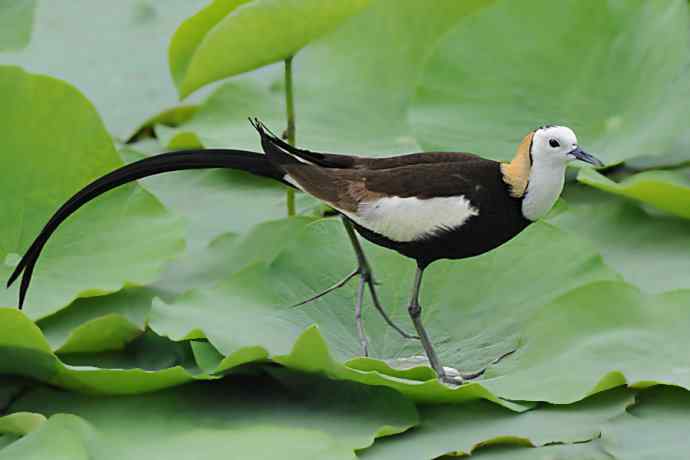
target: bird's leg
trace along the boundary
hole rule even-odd
[[[461,375],[452,375],[448,374],[440,362],[427,332],[421,320],[421,313],[422,309],[419,303],[419,292],[423,273],[423,269],[418,267],[416,273],[409,306],[408,309],[409,314],[420,338],[428,360],[431,366],[437,374],[438,378],[444,383],[456,384],[460,384],[464,381]]]
[[[360,277],[358,289],[357,294],[357,299],[355,307],[355,317],[358,335],[363,354],[363,356],[368,356],[368,339],[365,332],[362,317],[362,308],[364,296],[365,281],[363,277]]]
[[[342,287],[350,281],[350,280],[359,274],[361,288],[358,294],[355,315],[357,329],[366,355],[368,340],[365,336],[361,311],[363,304],[364,285],[368,286],[368,289],[370,293],[375,307],[386,323],[396,331],[404,338],[409,339],[419,339],[419,337],[406,332],[394,322],[387,314],[381,305],[375,288],[376,282],[367,259],[351,224],[344,216],[342,220],[355,253],[357,260],[358,267],[350,273],[344,278],[330,287],[292,306],[294,308],[312,302]]]
[[[418,339],[419,337],[406,332],[396,324],[392,320],[385,311],[381,305],[375,288],[376,282],[369,264],[364,252],[360,244],[357,236],[349,220],[343,216],[342,221],[352,245],[354,251],[356,255],[358,264],[357,273],[359,273],[360,279],[367,285],[372,298],[373,304],[386,323],[396,331],[404,338],[409,339]],[[358,317],[357,324],[358,330],[364,328],[361,324],[361,317]]]

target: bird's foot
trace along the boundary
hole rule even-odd
[[[450,375],[450,378],[455,380],[460,379],[463,383],[475,380],[483,375],[487,370],[490,367],[497,364],[507,357],[515,353],[517,349],[513,349],[505,353],[504,353],[492,361],[486,366],[478,371],[463,373],[456,369],[444,366],[444,370],[446,375]]]

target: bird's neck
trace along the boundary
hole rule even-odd
[[[566,164],[559,162],[537,162],[531,166],[527,186],[522,203],[522,210],[523,216],[529,220],[534,221],[539,219],[549,212],[557,200],[563,189],[564,183]]]

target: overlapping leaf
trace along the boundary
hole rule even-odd
[[[289,0],[283,1],[261,0],[215,0],[182,24],[171,41],[169,57],[173,78],[182,96],[186,96],[203,85],[287,58],[311,41],[334,28],[344,20],[358,12],[368,4],[370,0]]]
[[[121,139],[127,138],[136,127],[153,114],[174,104],[177,100],[174,86],[169,75],[166,56],[168,43],[179,22],[205,4],[207,0],[168,0],[161,2],[150,0],[123,0],[116,3],[105,0],[75,0],[63,3],[48,0],[36,2],[35,22],[31,43],[21,52],[0,54],[0,62],[20,65],[32,71],[47,74],[69,81],[81,90],[97,107],[108,129]],[[5,27],[5,15],[0,13],[0,34],[15,27]],[[33,3],[25,0],[8,0],[1,3],[11,5]]]
[[[614,390],[568,406],[544,406],[518,414],[484,401],[473,402],[459,406],[424,406],[420,408],[420,425],[404,435],[381,440],[361,455],[362,459],[385,460],[389,459],[406,460],[430,459],[446,454],[467,455],[484,452],[479,447],[498,444],[508,444],[538,446],[555,443],[568,443],[585,442],[600,437],[603,424],[625,412],[626,407],[633,403],[635,395],[625,390]]]
[[[676,171],[651,171],[639,173],[626,178],[620,182],[616,182],[588,168],[581,171],[578,175],[578,181],[601,190],[645,203],[672,214],[685,218],[690,220],[690,177],[686,174]]]
[[[643,393],[639,403],[627,413],[622,415],[605,426],[602,441],[603,447],[615,458],[634,460],[661,458],[669,460],[678,460],[685,459],[690,448],[690,440],[687,435],[690,430],[690,394],[685,390],[670,388],[658,388]]]
[[[333,32],[310,44],[295,57],[294,76],[298,143],[310,148],[371,155],[381,155],[418,150],[418,145],[407,122],[406,109],[412,96],[426,57],[438,39],[450,28],[468,15],[492,3],[488,0],[455,1],[435,0],[421,3],[413,0],[376,0],[360,13],[345,22]],[[259,116],[274,130],[279,131],[285,124],[283,77],[282,67],[278,66],[227,82],[203,104],[190,123],[178,128],[181,133],[194,133],[206,147],[228,146],[255,149],[259,146],[255,133],[247,124],[247,116]]]
[[[1,67],[0,96],[4,102],[3,111],[6,121],[0,125],[0,145],[3,150],[0,163],[4,178],[0,183],[0,192],[4,198],[0,205],[0,278],[6,280],[23,253],[59,205],[93,179],[122,164],[93,106],[70,85],[48,77],[34,76],[14,67]],[[37,319],[58,311],[79,296],[92,296],[120,290],[125,284],[141,284],[154,281],[165,263],[182,249],[182,225],[154,197],[134,184],[111,192],[86,206],[65,222],[48,243],[37,265],[31,289],[27,299],[27,311]],[[11,290],[0,289],[0,305],[11,306],[16,304],[17,286]]]
[[[259,264],[241,271],[215,288],[194,290],[181,296],[172,305],[157,301],[152,312],[151,325],[158,333],[177,340],[204,335],[227,357],[244,356],[246,351],[261,347],[260,356],[281,356],[292,353],[292,358],[276,360],[306,370],[329,370],[333,365],[317,361],[317,353],[299,354],[291,348],[308,324],[317,323],[337,364],[360,355],[353,314],[354,286],[340,290],[316,302],[297,308],[289,306],[332,284],[353,269],[355,262],[341,226],[335,219],[310,224],[296,239],[295,243],[269,264]],[[568,290],[595,280],[616,278],[587,245],[546,225],[537,225],[495,253],[460,262],[439,262],[429,270],[423,290],[424,317],[445,363],[468,370],[480,369],[501,354],[521,346],[520,327],[541,306]],[[408,327],[406,304],[413,271],[412,263],[387,250],[368,247],[378,281],[383,283],[382,298],[386,309],[397,322]],[[469,395],[487,394],[475,386],[464,387],[456,396],[434,381],[430,370],[414,369],[398,374],[382,362],[363,359],[350,364],[357,372],[343,370],[342,364],[332,373],[343,376],[362,372],[372,374],[387,373],[414,380],[400,389],[421,399],[465,398]],[[371,338],[371,349],[375,358],[393,360],[423,354],[418,344],[401,338],[384,324],[374,311],[366,309],[366,328]],[[539,259],[555,268],[546,272],[541,269]],[[428,380],[425,395],[420,381]]]
[[[59,416],[53,415],[45,428],[1,451],[0,458],[21,459],[50,442],[61,443],[54,433],[44,433],[53,425],[68,426],[78,420],[92,430],[92,435],[81,440],[92,458],[107,459],[156,457],[174,459],[200,458],[215,459],[228,458],[229,453],[240,458],[269,458],[278,453],[280,458],[309,459],[355,459],[353,450],[368,447],[376,437],[402,432],[417,423],[417,414],[413,405],[391,389],[373,388],[346,382],[339,383],[308,378],[284,376],[284,382],[280,385],[265,378],[248,378],[210,384],[196,384],[145,396],[109,398],[92,398],[45,389],[32,392],[15,405],[17,411],[32,407],[47,415],[67,413],[80,417],[71,422]]]
[[[157,370],[146,370],[139,368],[126,368],[119,362],[111,368],[94,368],[95,361],[86,356],[85,363],[64,364],[52,351],[49,344],[41,333],[40,329],[23,314],[15,309],[2,309],[0,311],[0,322],[4,331],[0,337],[0,374],[25,376],[65,388],[92,393],[115,394],[134,394],[148,392],[177,385],[191,381],[195,378],[210,378],[202,374],[195,375],[181,366],[165,366]]]
[[[570,292],[547,306],[527,324],[524,330],[525,346],[516,360],[503,362],[500,372],[507,377],[484,381],[484,385],[491,391],[508,399],[540,400],[563,404],[577,401],[590,394],[625,384],[638,388],[643,388],[657,384],[668,384],[690,389],[690,357],[685,351],[688,345],[687,326],[690,321],[690,310],[686,307],[690,301],[690,290],[681,290],[659,295],[647,295],[626,284],[606,282],[592,284]]]
[[[531,129],[546,124],[565,124],[575,129],[581,145],[609,164],[637,156],[663,153],[686,131],[690,118],[685,101],[690,93],[688,70],[690,51],[687,35],[690,18],[687,1],[649,2],[642,0],[597,2],[533,0],[522,2],[502,0],[460,24],[445,36],[427,63],[412,109],[410,119],[421,145],[428,149],[463,149],[504,160],[512,155],[519,140]]]

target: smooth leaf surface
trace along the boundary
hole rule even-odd
[[[79,418],[71,415],[61,414],[51,418],[32,434],[14,442],[0,451],[0,460],[29,460],[49,458],[56,460],[88,460],[92,458],[88,452],[88,442],[95,434],[93,428]]]
[[[519,141],[528,131],[544,124],[563,124],[575,129],[581,146],[609,164],[637,156],[663,153],[687,130],[690,114],[684,102],[690,94],[687,64],[690,57],[690,44],[687,38],[690,21],[687,1],[648,2],[643,0],[598,2],[533,0],[522,2],[502,0],[461,23],[445,36],[427,62],[410,114],[416,137],[425,149],[463,149],[497,159],[511,158]]]
[[[578,175],[578,181],[601,190],[635,200],[650,205],[674,215],[690,219],[690,175],[675,171],[651,171],[638,173],[628,177],[620,182],[616,182],[602,175],[591,169],[583,169]]]
[[[246,378],[209,384],[195,384],[144,396],[109,398],[96,398],[44,389],[33,392],[14,405],[17,409],[35,407],[47,415],[66,413],[77,415],[96,430],[99,435],[89,440],[88,451],[95,459],[150,458],[184,459],[198,457],[209,459],[226,458],[230,455],[240,458],[268,458],[279,452],[281,458],[310,459],[334,458],[355,459],[353,450],[370,446],[376,437],[403,432],[418,422],[415,406],[392,390],[297,376],[279,384],[265,378]]]
[[[490,380],[483,383],[489,390],[509,399],[531,400],[536,399],[562,404],[578,401],[587,395],[625,384],[639,389],[658,384],[668,384],[690,389],[690,358],[685,351],[688,345],[686,330],[690,320],[690,290],[673,291],[660,295],[647,295],[624,283],[605,282],[592,284],[570,292],[545,307],[532,319],[524,330],[525,346],[516,360],[503,362],[500,366],[508,378]]]
[[[30,42],[33,24],[34,11],[36,7],[37,0],[4,0],[0,2],[0,51],[18,50],[23,48]]]
[[[0,97],[5,103],[2,110],[6,121],[0,125],[0,146],[3,150],[0,162],[4,177],[0,184],[0,193],[6,198],[0,204],[0,279],[6,280],[23,253],[56,209],[68,198],[92,180],[114,169],[122,164],[98,115],[91,104],[72,86],[49,77],[32,75],[14,67],[0,67]],[[113,191],[87,205],[64,223],[49,241],[37,265],[27,300],[26,310],[34,318],[41,318],[59,311],[77,297],[99,295],[116,291],[128,284],[143,284],[155,281],[166,262],[180,252],[183,245],[181,223],[147,192],[136,185],[129,185]],[[11,290],[0,289],[0,305],[8,306],[17,305],[17,283]]]
[[[690,443],[687,434],[690,430],[690,396],[688,392],[677,388],[661,387],[644,392],[641,397],[639,403],[627,413],[610,422],[604,429],[602,444],[606,451],[616,458],[633,460],[656,459],[680,460],[686,458]]]
[[[35,22],[31,43],[21,52],[0,54],[0,63],[17,64],[33,72],[48,74],[71,82],[92,101],[102,116],[109,131],[122,140],[127,139],[137,126],[154,114],[173,105],[177,100],[175,88],[169,76],[166,51],[170,39],[179,23],[205,4],[207,0],[167,0],[163,3],[152,0],[122,0],[115,3],[105,0],[73,0],[65,3],[48,0],[36,2]],[[6,0],[2,3],[25,3],[25,0]]]
[[[420,407],[420,424],[407,433],[378,441],[374,446],[360,454],[360,458],[380,460],[394,459],[401,460],[416,460],[424,458],[436,458],[444,454],[467,455],[483,452],[480,447],[497,444],[507,444],[541,446],[548,444],[585,442],[600,437],[602,425],[625,412],[626,407],[634,403],[634,394],[628,390],[618,389],[597,395],[575,404],[567,406],[556,406],[546,405],[518,414],[485,401],[473,402],[461,405],[427,406]]]
[[[187,224],[187,248],[191,251],[206,247],[216,238],[229,232],[244,233],[261,222],[280,218],[286,215],[285,202],[285,187],[273,180],[257,177],[244,172],[219,169],[210,169],[198,171],[177,171],[146,178],[140,182],[142,186],[156,196],[168,208],[184,218]],[[122,150],[123,157],[129,162],[142,158],[144,154],[128,147]],[[301,206],[299,210],[303,210],[308,206]]]
[[[312,40],[335,28],[338,24],[367,6],[370,0],[251,0],[215,0],[182,24],[173,36],[170,47],[169,57],[172,75],[182,97],[186,96],[203,85],[228,77],[255,69],[293,55]]]
[[[606,263],[620,273],[626,281],[635,285],[647,292],[656,293],[679,288],[690,289],[690,247],[687,242],[690,235],[690,225],[686,220],[671,216],[651,216],[634,203],[622,199],[587,187],[570,185],[565,196],[566,211],[549,218],[549,222],[580,238],[585,238],[597,247]]]
[[[297,124],[297,143],[310,149],[381,156],[420,150],[407,119],[406,111],[425,61],[439,37],[465,17],[490,4],[493,0],[472,0],[459,2],[444,0],[434,0],[421,3],[413,0],[375,0],[365,9],[342,24],[336,30],[307,46],[295,57],[293,65]],[[259,116],[277,133],[285,126],[283,70],[281,65],[276,65],[246,76],[242,76],[222,85],[200,108],[190,122],[178,128],[179,133],[192,133],[207,147],[234,147],[252,149],[260,148],[255,132],[247,123],[247,116]]]
[[[296,237],[296,241],[271,262],[248,267],[214,288],[193,290],[181,296],[172,305],[157,301],[151,313],[151,326],[157,333],[177,340],[198,337],[201,331],[220,352],[229,357],[257,346],[264,348],[267,356],[287,355],[306,326],[316,323],[325,338],[334,360],[341,363],[360,355],[353,313],[355,283],[315,302],[295,309],[289,306],[333,284],[354,268],[355,261],[341,225],[337,220],[327,219],[312,224]],[[603,265],[589,246],[546,225],[538,224],[499,250],[474,259],[457,262],[438,262],[429,269],[422,291],[423,316],[445,364],[469,370],[479,369],[503,353],[521,347],[520,328],[539,307],[572,288],[597,280],[618,278]],[[380,292],[383,304],[393,319],[409,330],[406,303],[413,272],[412,263],[393,252],[366,245],[377,279],[383,284]],[[423,354],[418,344],[401,338],[383,323],[379,316],[367,304],[365,326],[371,341],[370,349],[374,358],[390,360]],[[377,374],[379,369],[391,369],[382,361],[356,360],[356,367],[362,372]],[[302,354],[303,362],[292,358],[291,364],[307,370],[324,369],[324,365]],[[436,385],[428,368],[420,374],[419,369],[403,373]],[[425,398],[421,389],[407,389],[418,397]],[[540,268],[543,262],[555,268],[546,272]],[[458,283],[472,288],[458,290]],[[420,380],[413,381],[411,387],[419,386]],[[437,397],[430,393],[426,396],[432,400]],[[439,384],[434,391],[445,388]]]

